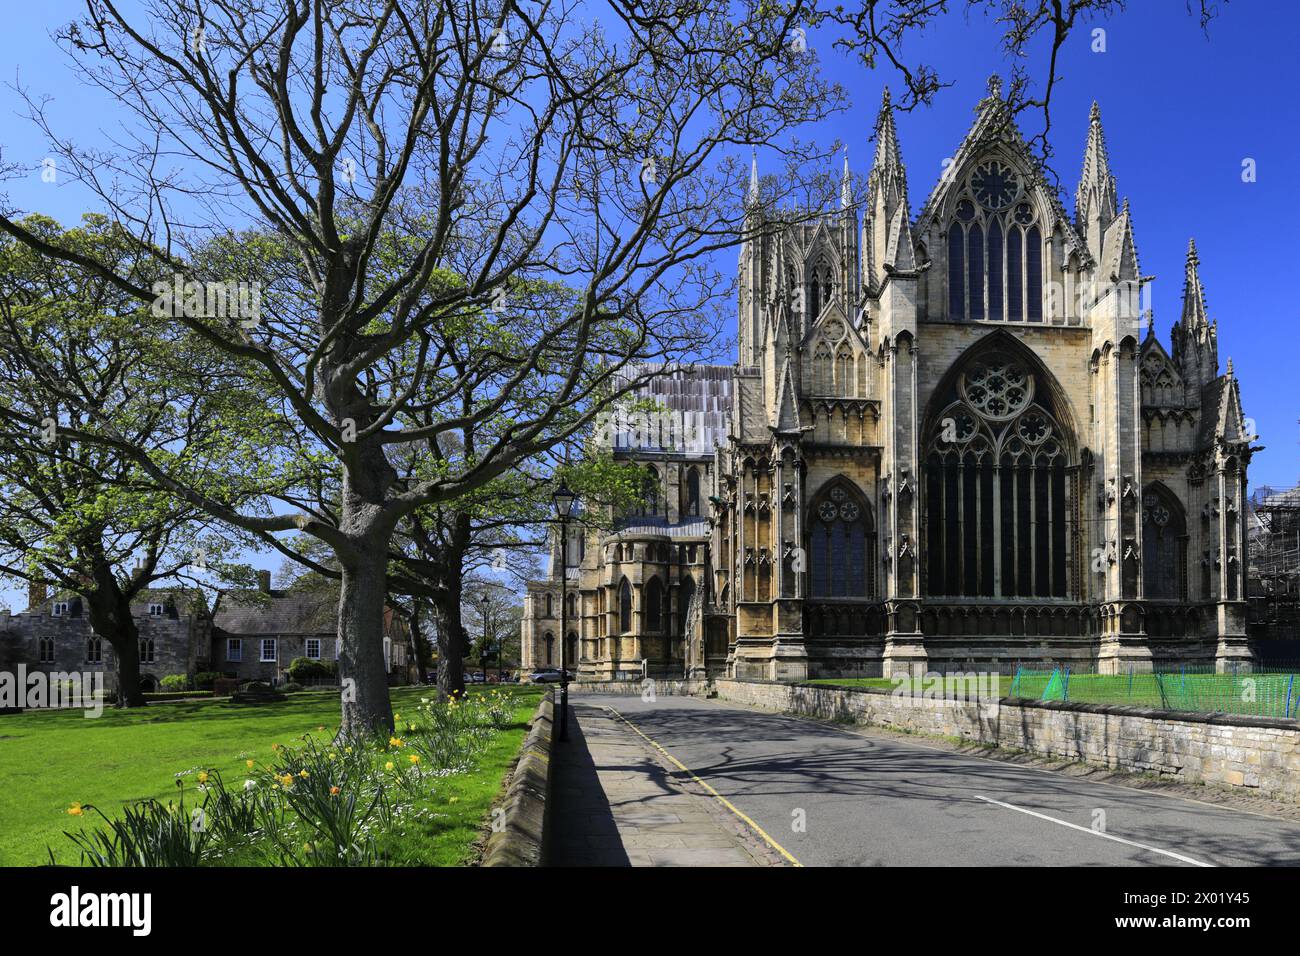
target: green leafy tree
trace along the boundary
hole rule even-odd
[[[156,488],[136,463],[111,446],[68,437],[86,425],[88,406],[113,410],[104,420],[120,438],[164,457],[183,446],[194,481],[214,495],[240,494],[223,480],[227,469],[256,472],[259,456],[251,442],[267,437],[261,423],[243,406],[251,400],[237,375],[231,388],[195,393],[191,377],[230,378],[229,362],[212,356],[191,334],[150,335],[139,301],[82,267],[43,257],[9,238],[0,238],[0,407],[5,414],[39,422],[38,428],[0,430],[0,575],[50,584],[84,598],[90,626],[115,649],[119,706],[144,705],[139,682],[138,631],[130,605],[158,582],[190,584],[236,579],[249,574],[237,555],[257,542],[217,525],[207,512]],[[81,228],[65,231],[49,220],[32,216],[23,227],[66,247],[109,261],[125,272],[141,267],[126,233],[100,217],[89,217]]]

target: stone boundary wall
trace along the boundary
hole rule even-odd
[[[1111,769],[1155,774],[1182,782],[1214,784],[1248,790],[1281,801],[1300,803],[1300,721],[1078,703],[1009,699],[974,703],[895,694],[891,688],[841,688],[817,684],[718,679],[710,685],[698,681],[656,682],[657,694],[704,693],[709,686],[721,699],[778,712],[885,727],[902,731],[953,738],[1000,748],[1101,765]],[[581,683],[582,690],[603,693],[641,694],[641,681]]]
[[[646,690],[646,679],[636,679],[627,681],[577,681],[569,684],[570,695],[581,693],[613,694],[639,696]],[[668,680],[656,678],[652,680],[655,694],[667,696],[704,696],[708,691],[709,684],[702,680]]]
[[[492,834],[486,846],[481,866],[536,867],[542,865],[545,849],[546,831],[550,806],[550,772],[555,691],[550,691],[543,698],[535,714],[501,806],[504,811],[504,826]]]
[[[727,680],[714,682],[720,698],[761,708],[825,719],[843,720],[953,738],[1042,755],[1102,765],[1106,768],[1156,774],[1191,783],[1204,783],[1245,788],[1279,801],[1300,802],[1300,721],[1063,702],[1004,699],[979,703],[938,700],[896,694],[889,688],[837,688],[823,685]]]

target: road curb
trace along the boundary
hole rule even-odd
[[[542,864],[545,846],[550,789],[550,775],[554,710],[554,690],[545,695],[535,713],[503,802],[498,808],[505,812],[500,828],[493,833],[487,844],[481,866],[536,867]]]

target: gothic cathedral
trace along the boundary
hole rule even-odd
[[[864,196],[854,197],[846,162],[839,210],[821,215],[765,208],[756,167],[752,172],[739,274],[739,356],[735,366],[670,368],[644,391],[669,413],[655,429],[616,432],[614,454],[646,469],[648,492],[638,513],[553,547],[551,575],[529,585],[523,630],[524,667],[559,666],[561,567],[568,567],[567,659],[582,678],[709,677],[786,680],[977,668],[1012,669],[1018,661],[1069,663],[1076,669],[1115,674],[1171,661],[1249,667],[1245,622],[1246,531],[1242,514],[1251,441],[1230,359],[1220,371],[1216,323],[1208,318],[1194,243],[1188,248],[1182,310],[1166,351],[1146,310],[1132,214],[1118,199],[1097,107],[1092,108],[1073,219],[1049,186],[992,81],[971,129],[914,219],[888,93],[876,122],[874,159]]]

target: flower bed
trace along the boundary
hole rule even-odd
[[[336,743],[324,726],[288,744],[270,742],[263,757],[247,756],[240,777],[207,766],[178,773],[174,800],[148,799],[126,806],[117,814],[105,814],[93,805],[74,804],[67,812],[97,825],[68,834],[82,866],[196,866],[211,865],[362,866],[401,863],[468,863],[472,844],[521,739],[539,694],[491,690],[441,704],[427,697],[399,706],[395,733],[388,738]]]

